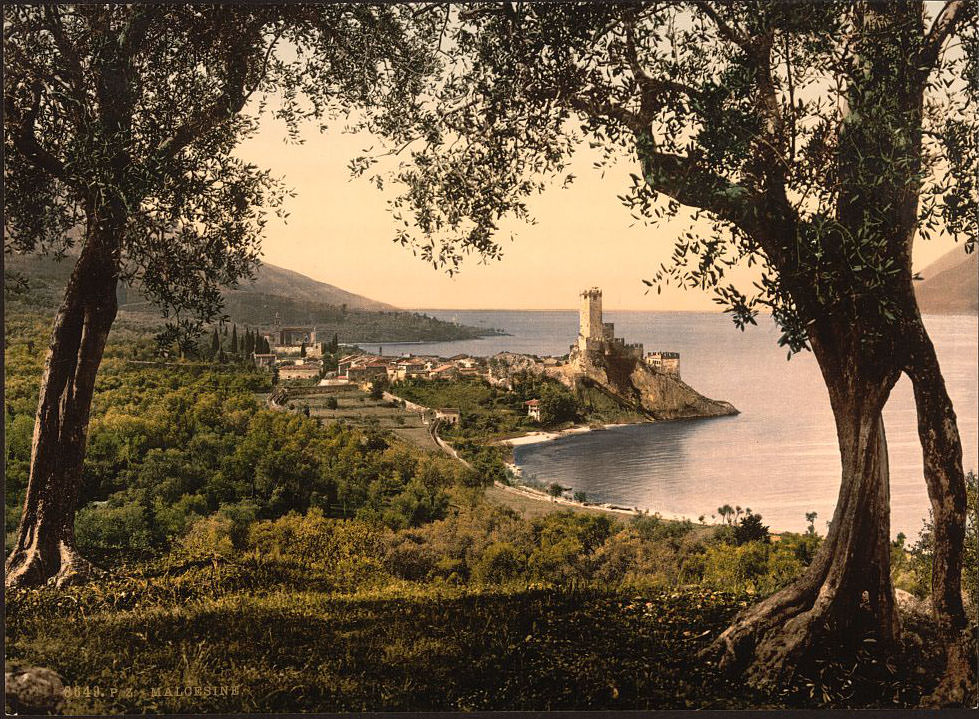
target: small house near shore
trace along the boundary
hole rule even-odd
[[[540,420],[540,403],[539,399],[532,399],[524,403],[527,408],[527,416],[532,419],[539,422]]]

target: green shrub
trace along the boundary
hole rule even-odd
[[[248,527],[247,548],[261,558],[285,558],[307,565],[323,565],[328,559],[333,539],[335,521],[327,519],[319,508],[312,508],[305,516],[294,511],[278,519],[254,522]]]
[[[381,514],[382,519],[386,525],[394,529],[400,529],[408,527],[416,527],[444,517],[448,506],[448,497],[440,488],[429,486],[420,479],[416,477],[409,482],[401,492],[391,499],[389,504]]]
[[[741,545],[751,542],[757,542],[769,543],[769,528],[761,523],[762,518],[760,514],[749,513],[741,518],[740,522],[734,526],[733,539],[737,545]]]
[[[156,544],[150,526],[145,508],[137,504],[128,504],[121,506],[100,505],[83,507],[77,514],[75,521],[75,536],[80,551],[84,554],[97,557],[127,553],[139,555],[151,551]]]
[[[523,576],[527,567],[527,558],[519,549],[509,542],[498,542],[491,545],[484,550],[473,568],[472,575],[477,582],[485,584],[492,583],[505,584]]]
[[[181,542],[181,547],[185,553],[194,558],[227,558],[233,556],[235,549],[231,538],[232,532],[232,520],[225,516],[213,515],[196,521]]]
[[[713,543],[707,546],[703,558],[701,582],[717,590],[733,592],[746,592],[767,595],[787,585],[803,572],[806,565],[801,562],[791,546],[782,547],[781,542],[770,544],[760,541],[752,541],[740,545],[724,543]]]
[[[406,534],[398,537],[394,544],[386,552],[383,560],[384,568],[394,576],[411,581],[425,580],[437,571],[439,561],[437,556],[430,545],[425,544],[423,540],[416,535]]]

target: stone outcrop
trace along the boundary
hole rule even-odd
[[[521,374],[530,375],[540,375],[544,373],[544,364],[540,359],[534,356],[509,352],[501,352],[489,358],[487,364],[488,369],[487,378],[491,384],[502,387],[512,388],[514,377]]]
[[[700,394],[675,375],[658,371],[636,357],[620,357],[612,353],[608,355],[593,356],[587,361],[575,357],[558,377],[570,387],[576,388],[583,382],[597,386],[629,407],[656,420],[666,420],[725,416],[738,414],[738,410],[729,403],[708,398]]]
[[[739,414],[730,403],[704,397],[680,379],[679,354],[674,352],[652,352],[646,355],[642,344],[629,343],[615,336],[614,325],[604,321],[602,310],[602,291],[596,287],[581,292],[578,339],[570,348],[568,364],[553,374],[575,390],[585,382],[641,414],[657,420],[711,417]]]

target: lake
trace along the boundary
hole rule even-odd
[[[707,313],[606,311],[604,320],[616,323],[616,336],[644,344],[647,350],[680,351],[682,379],[706,396],[731,402],[742,414],[733,417],[619,427],[516,448],[514,457],[526,476],[587,492],[589,499],[691,517],[709,516],[725,503],[752,508],[774,530],[803,531],[806,512],[817,511],[820,532],[832,515],[839,487],[840,465],[832,413],[816,362],[810,353],[800,353],[787,362],[785,350],[775,344],[779,333],[770,319],[759,317],[759,325],[740,332],[726,315]],[[579,329],[577,311],[510,311],[422,310],[441,319],[505,330],[509,335],[457,342],[383,345],[384,353],[491,355],[501,351],[546,355],[566,354]],[[900,532],[915,538],[928,511],[910,382],[902,377],[884,411],[891,475],[892,536]],[[957,413],[966,470],[977,468],[979,322],[975,316],[930,316],[925,318]]]

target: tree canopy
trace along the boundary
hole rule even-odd
[[[652,223],[685,211],[710,223],[710,232],[691,231],[678,238],[670,261],[649,271],[649,286],[670,282],[711,290],[740,325],[751,322],[759,310],[770,310],[785,331],[784,342],[795,351],[806,345],[805,326],[816,313],[861,295],[867,308],[887,319],[899,312],[886,290],[912,240],[898,248],[888,227],[910,225],[924,238],[943,231],[973,248],[976,207],[977,42],[972,3],[950,2],[927,27],[912,3],[902,3],[901,20],[884,29],[870,3],[698,2],[676,3],[506,3],[431,9],[445,14],[444,73],[432,97],[438,109],[402,153],[405,160],[395,174],[405,191],[394,203],[402,223],[398,241],[417,247],[425,258],[454,271],[467,253],[499,257],[499,231],[503,217],[530,218],[526,199],[554,181],[572,182],[568,161],[586,142],[599,156],[596,167],[631,158],[639,167],[619,197],[636,219]],[[905,137],[906,107],[867,71],[876,63],[876,70],[913,75],[926,86],[920,137]],[[900,195],[903,188],[920,199],[909,218],[905,207],[858,209],[859,218],[842,216],[862,203],[857,188]],[[736,288],[726,279],[731,266],[760,266],[757,284]],[[856,42],[860,29],[877,22],[884,32]],[[870,139],[884,150],[871,156],[855,154]]]
[[[684,212],[703,223],[674,239],[673,257],[644,280],[651,288],[669,282],[710,290],[742,329],[767,310],[783,331],[779,341],[791,352],[812,348],[825,381],[837,426],[842,468],[841,490],[830,530],[806,576],[743,613],[710,649],[726,667],[747,665],[750,681],[775,687],[790,674],[822,634],[872,626],[883,641],[895,641],[900,630],[890,573],[888,464],[882,410],[899,376],[907,373],[914,387],[926,482],[940,535],[933,563],[933,602],[948,653],[948,672],[935,696],[954,702],[975,691],[974,652],[962,638],[965,621],[960,589],[966,498],[960,439],[939,364],[914,296],[911,257],[915,239],[942,231],[974,250],[977,206],[979,59],[975,1],[953,0],[927,9],[921,0],[882,2],[687,1],[675,3],[508,3],[427,7],[444,18],[443,71],[430,88],[432,107],[413,140],[401,145],[402,162],[394,173],[404,192],[392,203],[402,225],[396,239],[452,272],[469,253],[496,259],[503,218],[529,219],[528,198],[556,179],[571,183],[570,158],[586,141],[598,155],[598,168],[628,157],[637,170],[618,196],[637,220],[652,222]],[[729,270],[740,265],[758,268],[751,288],[732,284]],[[369,157],[355,166],[368,172]]]
[[[76,5],[21,5],[5,7],[5,252],[69,252],[85,243],[85,224],[115,204],[125,215],[117,252],[119,281],[135,283],[171,317],[173,329],[192,329],[220,314],[219,289],[250,275],[258,259],[262,232],[270,213],[286,214],[282,204],[289,192],[282,180],[235,155],[234,147],[257,130],[257,115],[265,109],[284,122],[294,141],[300,141],[299,125],[303,120],[341,118],[356,106],[376,111],[349,120],[363,126],[398,127],[397,115],[409,112],[428,62],[419,33],[410,32],[406,7],[351,4],[300,6],[112,5]]]

